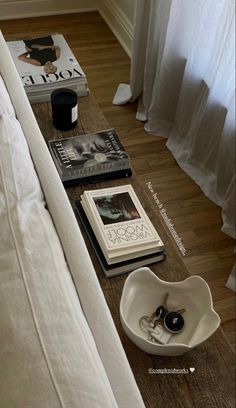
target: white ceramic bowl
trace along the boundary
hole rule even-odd
[[[213,308],[212,298],[210,290],[205,280],[198,276],[191,276],[183,281],[177,282],[167,282],[160,279],[147,267],[143,267],[131,273],[127,278],[124,286],[120,304],[120,315],[122,325],[128,337],[141,349],[150,354],[175,356],[183,354],[200,344],[210,337],[220,325],[220,318]],[[144,315],[151,315],[163,301],[166,293],[169,293],[167,305],[168,310],[175,310],[183,308],[186,310],[183,316],[185,321],[185,327],[181,333],[172,335],[170,341],[166,345],[150,342],[147,338],[147,334],[139,327],[139,319]]]

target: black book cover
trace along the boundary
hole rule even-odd
[[[64,181],[63,180],[63,184],[66,188],[68,187],[72,187],[78,185],[88,184],[93,183],[98,183],[103,181],[116,179],[121,178],[131,177],[132,175],[132,170],[130,169],[123,169],[125,170],[115,171],[111,172],[94,176],[87,177],[82,179],[80,178]]]
[[[146,266],[151,264],[165,260],[166,256],[165,252],[163,251],[149,255],[139,257],[132,260],[120,262],[116,263],[112,265],[108,265],[101,249],[97,240],[79,200],[75,203],[76,207],[76,211],[94,249],[99,262],[106,277],[112,277],[121,274],[130,272],[142,266]]]
[[[54,140],[50,140],[48,143],[49,149],[63,183],[74,180],[83,179],[92,179],[92,177],[102,176],[103,175],[106,180],[108,174],[118,172],[131,170],[130,160],[128,155],[120,141],[116,133],[115,129],[108,129],[99,132],[76,136],[68,138]]]

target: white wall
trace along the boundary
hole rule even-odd
[[[101,14],[129,56],[131,56],[133,37],[133,23],[136,1],[137,0],[0,0],[0,20],[29,17],[79,12],[86,11],[98,10]]]
[[[133,24],[134,16],[135,12],[136,0],[103,0],[99,2],[99,11],[121,44],[129,56],[131,56],[132,48],[134,27]]]
[[[133,23],[135,10],[136,2],[136,0],[114,0],[114,1],[119,8],[123,11],[126,16],[130,21],[132,23]]]

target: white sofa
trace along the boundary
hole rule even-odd
[[[113,407],[132,408],[144,407],[144,405],[100,287],[72,209],[37,124],[3,37],[0,32],[0,408],[109,408]]]

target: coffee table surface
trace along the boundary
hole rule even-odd
[[[130,364],[143,397],[146,407],[155,408],[159,407],[174,408],[191,408],[195,407],[214,408],[234,407],[234,364],[235,356],[225,335],[221,328],[207,341],[181,357],[150,356],[135,346],[127,337],[121,325],[119,315],[119,305],[126,274],[108,279],[104,276],[91,244],[82,226],[78,220],[101,286]],[[72,205],[79,199],[81,194],[85,190],[117,186],[127,184],[132,184],[141,202],[162,239],[165,245],[167,258],[164,262],[155,264],[150,267],[161,279],[168,281],[180,281],[189,276],[180,253],[157,208],[148,191],[147,187],[140,184],[135,174],[131,178],[112,180],[94,184],[89,184],[66,189]],[[79,114],[78,127],[69,132],[62,132],[52,127],[51,109],[49,103],[37,104],[33,105],[33,110],[45,140],[67,137],[106,129],[110,127],[92,95],[79,99]],[[182,374],[150,374],[149,369],[188,369],[195,368],[194,373]]]

